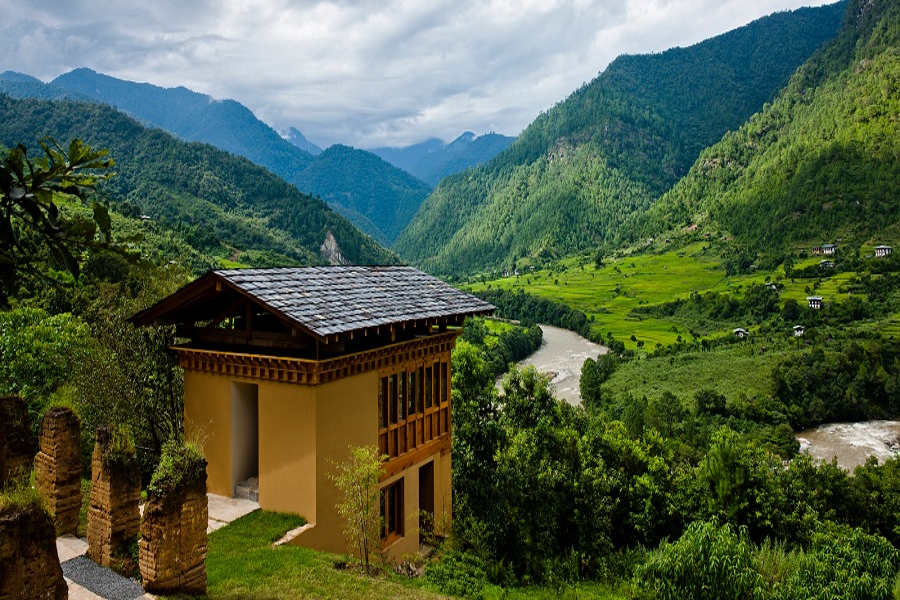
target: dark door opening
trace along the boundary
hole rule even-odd
[[[258,500],[259,446],[258,432],[259,422],[258,385],[233,381],[231,399],[231,434],[232,484],[235,496],[254,500]]]
[[[434,462],[432,461],[419,468],[419,525],[420,531],[432,533],[434,525]]]

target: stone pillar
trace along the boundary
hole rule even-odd
[[[35,486],[45,500],[50,513],[53,517],[58,535],[76,534],[82,501],[81,486],[80,421],[71,409],[60,407],[49,409],[42,420],[39,437],[39,451],[35,458],[34,470],[35,474]]]
[[[17,507],[0,510],[0,600],[65,600],[69,596],[56,549],[54,527],[49,515],[37,504],[25,507]]]
[[[30,473],[32,463],[35,453],[32,434],[27,411],[27,405],[23,399],[15,396],[0,397],[0,487],[12,479],[27,477]]]
[[[177,490],[161,496],[151,494],[144,508],[139,545],[139,565],[144,588],[151,593],[174,593],[205,594],[207,581],[205,565],[207,549],[208,501],[206,494],[205,472],[202,481],[192,485],[187,489]]]
[[[92,482],[87,526],[88,556],[102,566],[112,566],[113,559],[126,555],[130,544],[136,539],[140,525],[139,503],[140,499],[140,471],[132,450],[130,454],[116,450],[113,446],[111,431],[106,428],[99,428],[92,456]]]

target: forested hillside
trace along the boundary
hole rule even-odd
[[[342,145],[333,145],[320,154],[311,164],[296,176],[294,181],[299,188],[314,190],[321,197],[358,227],[385,245],[392,243],[403,228],[410,220],[431,189],[428,185],[371,153]]]
[[[317,154],[314,146],[302,149],[305,138],[295,136],[285,139],[243,105],[233,100],[218,100],[183,87],[169,88],[118,79],[83,67],[59,76],[50,83],[51,90],[60,89],[115,106],[147,124],[161,128],[186,140],[203,142],[247,158],[309,194],[319,196],[333,203],[333,207],[384,243],[392,242],[399,230],[404,227],[429,191],[428,186],[365,151],[339,151],[331,155]],[[392,219],[401,214],[404,220],[395,224]]]
[[[12,71],[5,71],[0,74],[0,92],[16,98],[64,99],[88,100],[88,98],[77,93],[43,83],[42,81],[29,75]]]
[[[488,161],[511,145],[515,138],[495,133],[490,133],[479,136],[467,131],[448,144],[437,138],[433,138],[417,144],[403,147],[384,147],[372,149],[371,152],[433,186],[437,185],[443,178]]]
[[[718,140],[727,130],[736,128],[774,96],[798,66],[838,31],[846,4],[838,4],[775,14],[688,48],[676,48],[659,54],[619,57],[597,78],[536,119],[507,150],[482,167],[444,179],[396,243],[400,255],[443,273],[512,261],[521,256],[565,254],[616,238],[618,227],[634,213],[643,211],[688,171],[702,149]]]
[[[755,251],[767,249],[781,250],[792,242],[859,238],[863,240],[878,233],[894,239],[898,234],[900,164],[900,4],[887,0],[854,4],[841,35],[799,69],[781,95],[736,132],[727,134],[721,141],[703,152],[688,174],[649,211],[638,230],[645,235],[693,224],[732,235]]]
[[[174,231],[190,245],[203,253],[239,259],[244,251],[270,251],[266,258],[259,256],[250,263],[290,262],[299,263],[323,263],[320,250],[328,232],[333,234],[345,259],[355,263],[381,263],[393,261],[392,255],[333,211],[323,202],[299,192],[296,188],[247,160],[204,144],[183,142],[160,130],[146,128],[122,113],[103,105],[66,101],[18,100],[0,94],[0,145],[11,147],[23,142],[34,151],[39,140],[50,137],[63,143],[78,137],[94,147],[108,149],[116,164],[116,174],[102,190],[118,212],[137,216],[144,215]]]

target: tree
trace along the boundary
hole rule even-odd
[[[382,465],[386,457],[379,454],[374,446],[350,447],[350,460],[336,465],[336,472],[329,475],[343,496],[343,501],[337,505],[338,514],[346,521],[344,534],[350,548],[355,552],[362,563],[366,574],[372,574],[372,558],[380,552],[380,536],[382,527],[379,506],[379,481],[383,473]]]
[[[93,221],[82,218],[63,218],[54,199],[54,194],[67,194],[85,200],[95,192],[97,184],[111,177],[112,161],[105,150],[96,151],[74,138],[66,151],[54,142],[40,144],[45,155],[36,161],[28,158],[26,148],[21,145],[7,152],[0,160],[0,304],[4,304],[15,282],[24,271],[41,272],[36,263],[49,257],[51,266],[67,271],[77,278],[80,269],[78,253],[86,248],[107,248],[111,242],[110,219],[106,206],[93,201]]]

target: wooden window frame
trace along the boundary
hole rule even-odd
[[[389,462],[415,451],[421,451],[424,446],[437,443],[450,433],[450,353],[442,353],[422,359],[392,366],[391,370],[384,370],[379,373],[379,404],[378,445],[381,452],[387,456]],[[431,402],[429,407],[425,392],[430,392]],[[431,378],[431,386],[426,385]]]
[[[404,536],[405,524],[404,497],[404,477],[400,478],[382,487],[380,493],[380,513],[382,521],[381,532],[382,541],[386,544]],[[391,529],[391,517],[395,526]]]

